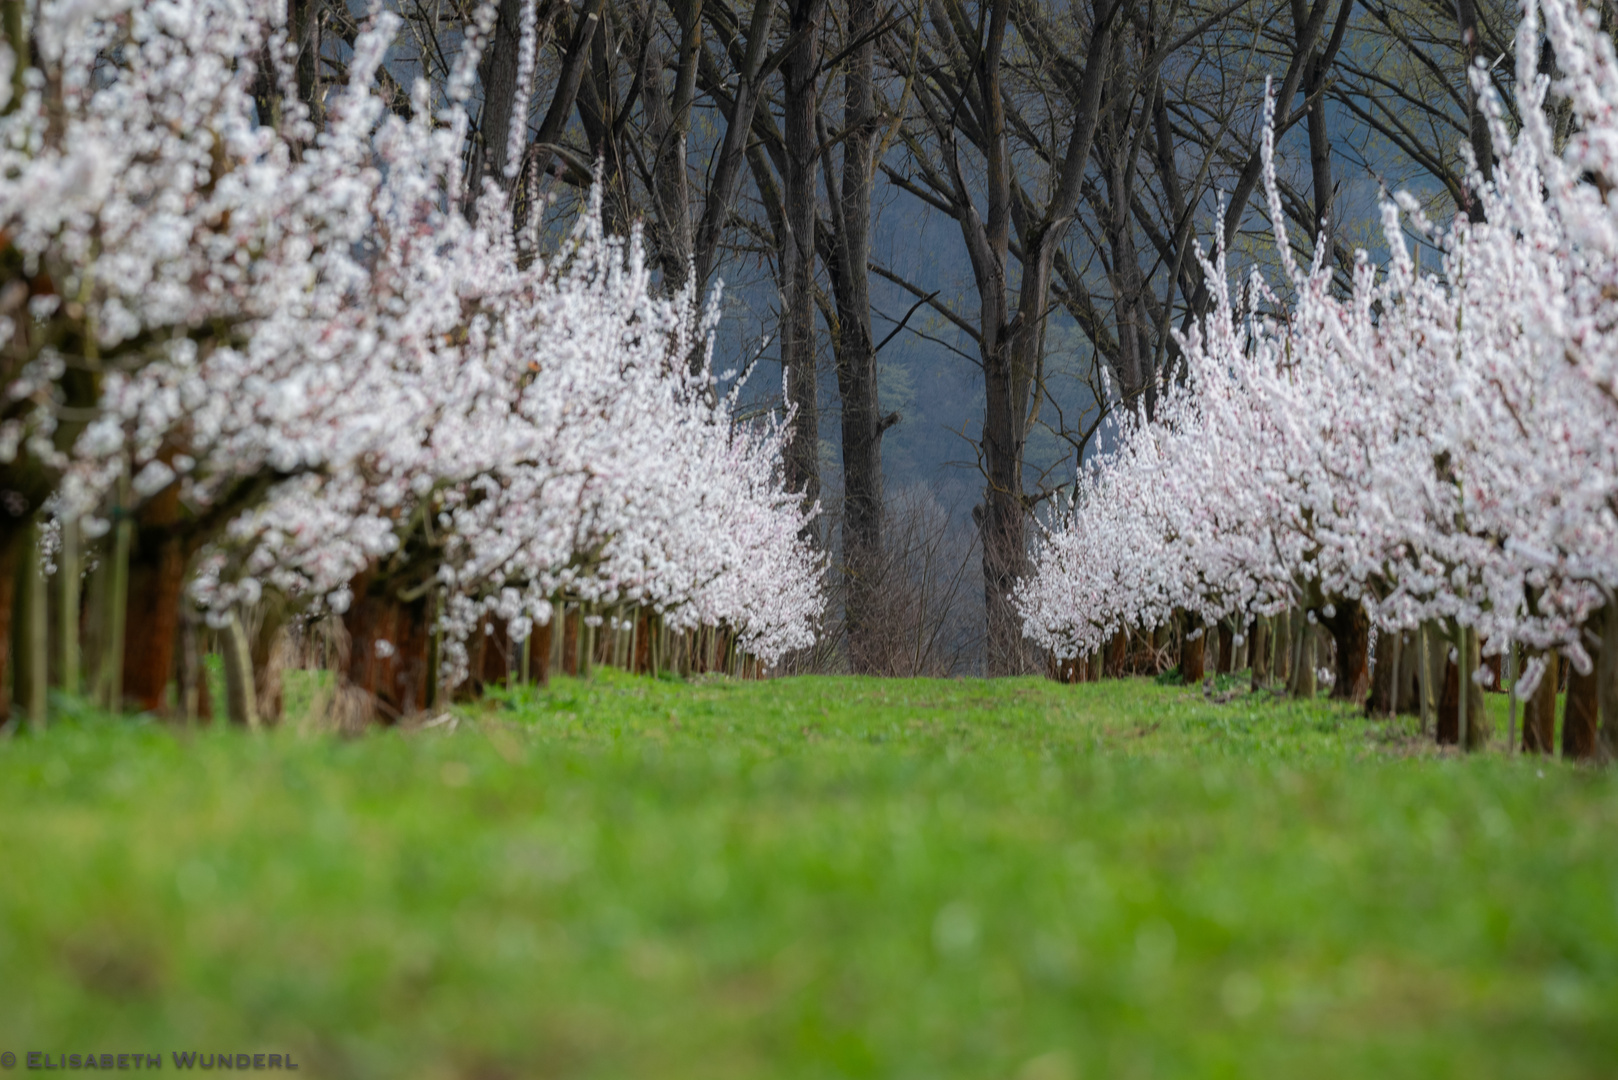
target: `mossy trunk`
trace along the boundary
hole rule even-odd
[[[1267,616],[1260,616],[1254,621],[1252,642],[1250,648],[1252,661],[1251,668],[1251,688],[1256,691],[1265,685],[1270,678],[1272,645],[1271,638],[1271,629],[1272,619]]]
[[[1523,703],[1523,723],[1521,749],[1526,753],[1553,754],[1555,749],[1555,707],[1560,674],[1561,656],[1554,650],[1548,650],[1544,655],[1545,665],[1540,681],[1531,697]]]
[[[1318,681],[1316,671],[1316,653],[1318,634],[1316,625],[1308,621],[1306,614],[1300,613],[1301,617],[1295,620],[1297,624],[1297,643],[1293,660],[1294,668],[1291,694],[1293,698],[1301,700],[1312,700],[1318,693]]]
[[[253,611],[251,620],[244,620],[248,635],[255,693],[255,710],[259,722],[266,725],[279,724],[284,712],[284,671],[288,665],[291,645],[287,627],[291,613],[289,603],[280,593],[267,593]]]
[[[47,606],[47,585],[40,566],[40,529],[37,515],[25,529],[15,568],[15,607],[12,637],[13,655],[13,698],[18,712],[34,733],[43,732],[47,718],[48,642]]]
[[[1444,742],[1440,730],[1444,724],[1441,715],[1448,690],[1450,641],[1434,621],[1427,626],[1427,650],[1425,664],[1428,677],[1426,686],[1429,697],[1429,709],[1435,741]],[[1452,733],[1449,741],[1455,739]],[[1450,721],[1453,730],[1453,717]]]
[[[10,672],[14,679],[13,651],[17,588],[17,567],[19,552],[24,549],[23,533],[15,530],[7,530],[0,534],[0,687],[4,686],[6,675]],[[10,721],[11,713],[11,697],[0,691],[0,722]]]
[[[239,613],[232,610],[229,620],[220,635],[225,680],[227,716],[231,723],[256,730],[260,724],[257,706],[257,694],[254,684],[251,644]]]
[[[1439,660],[1442,664],[1442,691],[1438,708],[1436,740],[1440,745],[1463,745],[1469,751],[1480,749],[1486,744],[1489,733],[1481,690],[1471,678],[1471,673],[1478,668],[1478,642],[1475,632],[1464,628],[1456,632],[1456,662],[1449,661],[1450,643],[1440,641]]]
[[[1290,685],[1292,670],[1292,645],[1294,633],[1291,610],[1283,609],[1275,618],[1271,646],[1274,658],[1270,673],[1271,680],[1286,685]]]
[[[82,692],[81,675],[80,627],[82,565],[79,522],[75,519],[61,521],[61,542],[57,560],[57,608],[55,655],[57,684],[68,693],[76,695]]]
[[[550,673],[550,663],[553,641],[555,615],[552,620],[540,626],[536,626],[529,643],[530,669],[530,678],[540,686],[548,685]]]
[[[190,722],[201,722],[211,720],[212,706],[206,669],[201,616],[188,604],[182,607],[180,639],[177,644],[178,658],[177,670],[179,710],[182,718]]]

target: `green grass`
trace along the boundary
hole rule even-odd
[[[431,729],[341,740],[285,730],[261,737],[76,715],[0,748],[0,1051],[290,1052],[308,1077],[962,1078],[1335,1077],[1602,1077],[1618,1072],[1618,788],[1610,774],[1488,753],[1469,760],[1433,753],[1401,724],[1371,724],[1338,708],[1239,697],[1223,705],[1143,679],[1066,688],[1039,680],[884,681],[838,678],[685,685],[604,675],[485,703]]]

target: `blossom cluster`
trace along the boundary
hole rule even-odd
[[[1176,608],[1212,619],[1270,613],[1291,605],[1331,617],[1337,604],[1363,604],[1380,627],[1401,629],[1429,619],[1450,632],[1471,627],[1497,652],[1511,641],[1563,652],[1587,670],[1583,624],[1618,588],[1618,204],[1609,197],[1618,181],[1618,67],[1611,42],[1571,0],[1528,0],[1517,37],[1520,130],[1512,133],[1481,72],[1474,73],[1500,155],[1491,184],[1474,174],[1482,214],[1436,228],[1403,193],[1384,205],[1383,223],[1390,254],[1383,267],[1360,251],[1346,295],[1335,295],[1329,266],[1296,264],[1284,228],[1268,130],[1263,158],[1281,275],[1278,288],[1255,269],[1233,289],[1223,249],[1204,263],[1217,299],[1209,315],[1181,339],[1185,378],[1165,388],[1156,413],[1122,419],[1117,447],[1087,468],[1017,593],[1027,636],[1064,657],[1091,650],[1120,627],[1160,624]],[[1553,94],[1574,111],[1578,131],[1558,147],[1545,113]],[[1540,15],[1561,76],[1554,85],[1540,73]],[[1412,232],[1442,256],[1436,272],[1422,268],[1408,241]]]

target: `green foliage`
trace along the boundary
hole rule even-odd
[[[1440,757],[1399,723],[1369,723],[1347,709],[1243,695],[1223,704],[1142,679],[1063,687],[1043,680],[656,682],[604,671],[595,680],[497,696],[431,728],[351,738],[183,729],[63,711],[45,736],[0,745],[0,815],[6,823],[0,901],[0,1009],[6,1049],[292,1052],[309,1077],[1023,1077],[1596,1077],[1618,1060],[1618,848],[1610,840],[1618,795],[1611,775],[1493,754]]]

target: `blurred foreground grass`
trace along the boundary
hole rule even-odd
[[[604,674],[485,702],[431,728],[341,740],[287,729],[261,736],[77,714],[0,746],[0,1052],[163,1052],[291,1052],[309,1078],[944,1077],[1055,1080],[1109,1077],[1600,1077],[1618,1074],[1618,792],[1611,774],[1492,754],[1468,760],[1435,754],[1400,724],[1369,723],[1342,709],[1241,696],[1222,704],[1142,680],[1065,687],[1038,680],[885,681],[833,678],[686,685]]]

